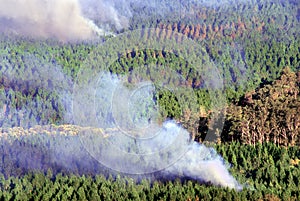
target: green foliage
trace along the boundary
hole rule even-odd
[[[288,146],[300,145],[300,118],[299,120],[300,105],[299,77],[287,67],[283,71],[281,77],[273,82],[272,84],[268,84],[256,90],[246,94],[236,105],[232,104],[228,109],[227,120],[226,124],[231,124],[228,130],[225,127],[223,134],[224,140],[238,140],[244,143],[253,144],[267,142],[272,142],[276,144]]]
[[[249,145],[243,145],[239,143],[225,144],[215,145],[215,147],[222,156],[232,164],[231,171],[234,176],[244,185],[244,189],[239,192],[225,188],[204,185],[192,180],[183,181],[177,180],[165,182],[155,181],[151,183],[147,180],[143,180],[137,184],[135,180],[125,177],[107,178],[101,175],[89,176],[67,175],[57,174],[53,176],[51,173],[45,174],[39,173],[29,174],[19,177],[10,177],[8,178],[0,177],[0,199],[5,200],[30,200],[34,199],[43,200],[69,200],[73,199],[78,200],[153,200],[195,200],[199,199],[208,200],[234,200],[283,199],[298,200],[300,197],[299,191],[300,185],[299,175],[300,177],[299,164],[293,163],[294,158],[300,155],[299,147],[291,147],[287,149],[270,143],[266,144],[253,146]]]
[[[222,137],[223,142],[231,141],[233,143],[215,145],[219,153],[232,164],[232,174],[247,187],[242,192],[200,184],[194,181],[153,182],[143,181],[138,184],[127,178],[106,178],[98,174],[93,178],[84,176],[55,174],[60,170],[49,170],[48,174],[24,174],[25,170],[18,168],[18,162],[26,162],[27,157],[20,157],[25,153],[36,157],[35,161],[48,165],[50,159],[45,149],[55,150],[61,146],[71,147],[71,143],[76,137],[53,141],[43,133],[37,137],[13,142],[1,141],[0,154],[0,167],[4,176],[0,176],[0,200],[201,200],[300,200],[299,141],[299,97],[300,73],[292,73],[300,70],[299,5],[298,1],[267,1],[256,0],[245,3],[241,1],[233,6],[209,8],[205,6],[189,5],[182,0],[180,16],[153,15],[153,11],[133,7],[134,15],[130,22],[130,29],[145,27],[157,28],[156,33],[163,39],[170,38],[179,33],[192,39],[206,50],[208,56],[202,58],[201,66],[213,61],[217,67],[225,87],[224,92],[230,105]],[[9,127],[43,125],[52,123],[61,124],[66,111],[63,104],[57,101],[59,94],[52,90],[53,84],[51,80],[39,78],[35,68],[45,66],[60,68],[74,82],[81,68],[90,67],[94,70],[97,66],[97,49],[101,44],[82,43],[78,44],[63,44],[53,41],[43,41],[0,35],[0,127]],[[154,72],[153,65],[168,68],[180,75],[184,82],[175,82],[172,86],[184,86],[192,89],[196,98],[197,108],[191,107],[191,97],[179,97],[174,90],[157,90],[156,97],[161,111],[161,121],[167,118],[174,118],[187,128],[196,139],[200,141],[210,128],[212,100],[204,85],[205,78],[192,65],[174,53],[161,50],[139,50],[134,48],[120,53],[119,58],[106,69],[119,75],[129,74],[135,69],[144,68],[140,76],[152,80],[145,72],[151,72],[159,80],[166,80],[167,76],[163,71]],[[200,56],[192,51],[182,53],[193,58]],[[109,54],[115,49],[113,43],[104,54]],[[129,82],[136,82],[134,75],[129,77]],[[81,147],[75,147],[72,151],[77,153]],[[146,39],[149,33],[142,33]],[[8,75],[12,71],[15,77]],[[176,37],[179,42],[183,37]],[[189,13],[195,14],[192,18]]]

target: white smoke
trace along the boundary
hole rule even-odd
[[[10,57],[7,52],[0,54],[0,63],[1,87],[5,87],[15,94],[21,93],[26,96],[27,92],[44,91],[43,93],[51,92],[56,97],[55,99],[56,103],[53,103],[57,110],[60,106],[63,113],[65,122],[71,122],[71,109],[70,107],[73,82],[70,76],[65,75],[62,69],[59,65],[50,62],[37,57],[29,53],[22,54],[23,64],[23,68],[18,68],[17,63],[14,63],[7,59]],[[5,115],[0,115],[0,124],[2,128],[8,128],[18,126],[25,128],[29,128],[39,124],[41,119],[48,119],[41,117],[45,115],[44,111],[48,107],[46,101],[39,101],[33,97],[29,98],[26,102],[24,102],[17,108],[14,103],[14,98],[11,98],[5,90],[1,90],[0,94],[1,98],[0,104],[0,108],[5,108]]]
[[[236,5],[242,3],[252,3],[248,0],[226,0],[222,1],[216,0],[190,0],[186,1],[176,0],[149,1],[133,0],[53,0],[0,0],[0,32],[13,33],[25,36],[44,38],[55,38],[64,41],[68,41],[92,39],[97,35],[107,35],[111,34],[111,30],[115,30],[120,31],[129,27],[130,19],[138,12],[135,17],[145,19],[153,17],[159,19],[163,19],[168,16],[171,19],[178,20],[182,17],[192,15],[191,9],[195,6],[203,6],[211,8],[223,8]]]
[[[89,13],[85,13],[89,16],[93,15],[94,19],[101,20],[99,21],[115,23],[116,27],[121,28],[124,24],[119,20],[119,17],[114,9],[110,5],[100,1],[93,5],[80,2],[76,0],[54,0],[50,1],[30,0],[25,0],[21,1],[17,0],[0,0],[0,32],[11,33],[33,37],[44,38],[55,38],[63,41],[84,40],[92,38],[97,35],[103,35],[108,34],[105,30],[100,28],[90,19],[85,16],[82,10],[87,11],[88,7],[95,12]],[[93,6],[101,4],[100,8]],[[107,18],[107,16],[112,16],[112,18]],[[85,4],[85,8],[81,6]]]
[[[229,172],[228,167],[225,163],[223,158],[219,155],[217,153],[214,148],[209,148],[201,144],[195,142],[190,145],[187,153],[178,161],[172,166],[166,169],[165,172],[174,175],[181,175],[185,177],[190,178],[197,180],[201,182],[211,183],[214,185],[232,188],[238,190],[242,190],[243,186],[239,184]]]
[[[171,4],[168,2],[131,0],[127,1],[123,0],[112,0],[108,1],[104,0],[54,0],[50,1],[32,0],[0,0],[0,32],[13,33],[25,36],[44,38],[55,38],[62,41],[84,40],[93,38],[97,35],[103,35],[112,34],[109,29],[121,30],[128,27],[130,18],[133,15],[131,6],[133,5],[137,8],[142,9],[153,10],[152,14],[162,17],[166,13],[180,12],[181,8],[180,2],[176,0]]]
[[[129,17],[131,17],[131,11],[129,7],[130,1],[118,0],[111,0],[107,1],[103,0],[80,0],[80,5],[84,16],[94,21],[99,21],[103,25],[107,24],[108,25],[112,25],[118,30],[120,30],[128,27],[129,23]]]
[[[108,73],[103,73],[97,80],[97,84],[96,91],[88,93],[88,88],[83,91],[76,91],[74,109],[75,123],[81,126],[94,126],[102,128],[102,133],[90,131],[81,132],[80,136],[82,144],[91,156],[105,166],[115,171],[127,174],[136,174],[141,176],[153,173],[158,173],[165,178],[189,178],[197,181],[240,190],[242,187],[228,171],[228,167],[221,156],[213,149],[192,141],[189,133],[174,121],[167,121],[160,125],[156,120],[157,115],[155,115],[157,107],[153,95],[155,87],[150,82],[141,82],[132,87],[124,86],[124,78]],[[84,108],[86,115],[82,115],[82,108]],[[91,101],[93,95],[94,97],[93,104]],[[145,114],[141,111],[147,111]]]
[[[164,178],[188,178],[207,183],[239,190],[243,187],[232,177],[222,157],[212,148],[208,148],[191,140],[189,133],[174,121],[166,121],[162,125],[157,123],[157,103],[153,100],[154,86],[149,82],[144,81],[132,86],[125,86],[123,79],[109,73],[103,73],[101,77],[97,79],[97,86],[96,91],[91,90],[92,98],[88,90],[82,91],[76,91],[75,100],[75,123],[82,127],[93,126],[99,129],[87,128],[77,136],[73,137],[67,136],[52,136],[34,135],[38,137],[53,139],[40,142],[39,147],[50,159],[46,163],[51,167],[59,166],[71,171],[86,171],[96,172],[100,170],[94,170],[95,164],[92,160],[87,158],[83,148],[95,159],[101,164],[114,171],[127,174],[136,175],[142,178],[154,173],[160,175]],[[64,88],[68,92],[69,85],[67,80],[60,71],[55,71],[54,67],[45,66],[35,70],[37,77],[42,77],[47,75],[47,79],[55,83],[52,87],[40,82],[40,86],[50,90],[59,92],[63,102],[70,103],[65,97],[69,97],[68,93],[63,93]],[[34,161],[34,155],[30,156],[31,152],[23,151],[23,147],[16,147],[22,154],[24,160],[15,159],[16,163],[29,169],[41,169],[45,167],[44,161]],[[33,66],[42,66],[36,58],[28,56],[26,65]],[[31,140],[35,142],[35,137],[28,135],[23,137],[27,144]],[[78,110],[88,112],[85,117],[78,115]],[[15,79],[19,78],[11,71],[7,76]],[[93,113],[96,113],[96,125],[89,121],[94,118]],[[33,83],[39,82],[26,76]],[[27,161],[33,161],[35,165],[32,165]],[[44,144],[50,142],[51,146]]]

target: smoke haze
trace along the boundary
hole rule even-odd
[[[118,29],[125,27],[128,23],[126,18],[119,15],[112,5],[103,1],[82,1],[80,2],[76,0],[54,0],[50,1],[30,0],[19,1],[17,0],[0,0],[0,32],[13,33],[32,37],[45,38],[56,38],[62,41],[83,40],[92,38],[97,35],[104,35],[106,31],[96,26],[93,20],[98,21],[103,24],[109,23],[114,25]]]
[[[205,182],[205,183],[209,182],[215,185],[232,188],[235,189],[240,190],[244,187],[239,184],[229,172],[228,170],[229,168],[225,163],[224,159],[212,148],[210,148],[198,143],[194,142],[188,146],[188,150],[184,156],[179,160],[171,166],[165,170],[165,174],[176,175],[182,175],[185,177],[190,178],[196,180],[200,182]]]
[[[93,34],[91,29],[82,15],[79,4],[76,0],[56,0],[49,2],[50,1],[30,0],[23,1],[11,0],[0,0],[1,8],[0,7],[1,22],[1,27],[2,31],[13,32],[17,34],[25,35],[33,37],[50,38],[57,38],[61,40],[84,39],[88,38]]]
[[[154,173],[159,175],[163,178],[187,178],[203,182],[209,182],[215,185],[241,190],[242,186],[229,174],[228,168],[223,159],[214,149],[192,141],[189,133],[174,121],[165,121],[161,126],[157,121],[157,108],[155,100],[153,100],[155,88],[150,82],[141,82],[129,87],[123,81],[129,79],[107,73],[103,73],[97,80],[96,91],[85,89],[81,91],[76,90],[74,108],[74,114],[76,125],[87,126],[95,126],[103,129],[100,134],[93,131],[79,132],[81,143],[92,157],[108,168],[121,173],[143,176],[147,178],[147,175]],[[87,112],[83,112],[81,108],[85,108]],[[90,97],[94,95],[94,102]]]
[[[181,12],[181,2],[175,0],[171,5],[170,2],[148,1],[143,1],[131,0],[127,1],[123,0],[112,0],[108,1],[102,0],[54,0],[50,1],[30,0],[25,0],[21,1],[15,0],[0,0],[0,31],[2,32],[18,34],[18,35],[42,38],[55,38],[62,41],[83,40],[94,38],[97,35],[111,34],[109,30],[113,28],[116,30],[121,30],[128,27],[130,18],[133,14],[133,7],[136,9],[145,9],[152,10],[151,14],[161,17],[168,13],[173,13],[174,16]],[[207,1],[200,3],[206,5]],[[192,3],[196,2],[188,2]]]
[[[152,17],[159,19],[163,19],[168,16],[171,19],[180,20],[182,16],[189,16],[194,13],[189,10],[196,6],[202,6],[212,8],[230,7],[242,3],[251,3],[251,1],[245,0],[227,0],[221,1],[215,0],[211,1],[205,0],[189,0],[185,1],[175,0],[171,1],[167,0],[158,1],[122,0],[54,0],[50,1],[32,0],[0,0],[0,32],[13,33],[24,36],[43,38],[55,38],[61,41],[68,41],[92,39],[99,35],[103,35],[112,34],[111,31],[120,31],[129,27],[131,17],[145,19]]]
[[[210,183],[214,185],[240,190],[243,188],[228,171],[228,166],[220,155],[213,149],[192,141],[188,132],[173,121],[167,121],[160,125],[154,121],[144,121],[150,117],[139,114],[142,110],[154,107],[152,98],[153,86],[149,83],[141,83],[133,89],[126,88],[117,76],[105,72],[100,79],[96,104],[97,118],[100,123],[98,128],[61,125],[63,126],[35,126],[29,129],[18,128],[0,128],[0,148],[7,151],[1,155],[7,163],[0,164],[0,171],[8,176],[19,173],[18,168],[26,171],[41,170],[46,172],[48,168],[52,168],[54,173],[65,172],[84,174],[102,174],[106,172],[113,175],[122,174],[139,179],[159,179],[186,178],[198,181],[202,183]],[[124,117],[127,108],[114,115],[111,107],[121,108],[127,102],[137,108],[130,116]],[[119,89],[124,92],[118,95],[118,102],[112,101],[113,95]],[[132,99],[138,98],[142,102],[150,103],[145,105],[138,104],[135,100],[127,100],[128,96]],[[120,122],[115,115],[119,115],[125,118],[124,122]],[[9,164],[16,166],[16,173],[12,168]],[[85,102],[86,106],[93,103]],[[86,101],[85,98],[78,101]]]
[[[18,67],[17,63],[13,63],[8,60],[9,56],[9,52],[0,54],[0,73],[1,77],[0,82],[1,86],[0,93],[1,100],[0,105],[1,110],[0,115],[0,126],[3,128],[19,127],[28,128],[37,125],[49,124],[49,114],[55,115],[56,112],[64,115],[63,117],[64,123],[71,122],[71,111],[70,107],[73,82],[71,78],[64,73],[61,66],[42,59],[37,57],[32,54],[26,53],[22,54],[23,64],[23,68]],[[21,103],[17,107],[14,101],[17,93],[22,93],[28,100]],[[41,97],[47,98],[44,95],[51,92],[53,99],[56,103],[50,105],[46,103],[45,99],[41,99]],[[35,96],[30,98],[30,94],[35,93]],[[50,101],[50,95],[47,100]],[[38,93],[35,91],[41,91]]]
[[[80,4],[82,11],[84,16],[94,21],[99,21],[101,25],[106,27],[112,25],[118,30],[120,30],[128,27],[129,25],[129,19],[132,15],[131,11],[129,7],[129,2],[128,2],[124,0],[112,0],[108,1],[100,0],[80,0],[79,4]],[[119,9],[116,8],[119,6]]]

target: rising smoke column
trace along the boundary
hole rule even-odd
[[[113,170],[122,174],[136,175],[140,178],[146,178],[152,174],[157,175],[162,178],[186,178],[196,180],[202,183],[210,183],[214,185],[240,190],[243,188],[229,172],[224,160],[214,149],[192,141],[189,133],[174,121],[170,120],[166,121],[161,125],[156,122],[155,108],[158,108],[154,99],[155,87],[150,83],[141,82],[134,86],[129,87],[124,85],[124,78],[108,73],[104,73],[99,77],[98,86],[95,93],[95,99],[94,104],[83,97],[78,101],[84,104],[75,103],[77,109],[84,108],[90,112],[89,107],[95,107],[96,118],[95,123],[103,130],[100,134],[96,132],[90,131],[81,132],[80,135],[81,142],[89,154],[101,164]],[[75,111],[77,123],[87,126],[89,121],[87,122],[79,117],[79,112]],[[148,111],[148,114],[141,114],[141,111]],[[79,94],[85,94],[85,92],[79,92]],[[118,100],[114,100],[116,95]]]
[[[217,154],[216,150],[210,147],[205,146],[194,141],[188,148],[188,150],[184,156],[171,166],[164,170],[162,174],[179,175],[183,177],[197,180],[197,181],[206,183],[208,182],[214,185],[232,188],[240,191],[243,187],[243,185],[239,184],[232,175],[228,171],[229,167],[221,156]]]
[[[185,77],[179,72],[166,65],[155,63],[135,67],[125,74],[119,75],[111,74],[109,68],[115,65],[116,61],[126,52],[134,50],[140,50],[144,51],[151,50],[163,51],[175,55],[189,64],[197,76],[201,77],[203,83],[199,87],[209,92],[212,116],[220,120],[220,124],[212,125],[222,129],[223,123],[222,118],[217,118],[226,103],[223,94],[223,82],[216,67],[203,47],[178,33],[173,33],[171,38],[162,38],[159,33],[164,30],[150,29],[143,29],[121,34],[95,49],[84,62],[75,82],[73,98],[73,115],[75,124],[84,127],[100,128],[101,134],[91,131],[87,131],[79,133],[82,145],[93,158],[106,167],[126,175],[138,175],[142,177],[147,177],[152,174],[159,175],[163,178],[169,178],[180,177],[194,179],[200,182],[209,182],[216,185],[238,189],[242,188],[230,174],[222,158],[212,148],[208,148],[193,141],[188,131],[172,120],[160,122],[160,109],[159,98],[155,92],[159,89],[164,89],[174,94],[182,110],[188,110],[196,113],[200,111],[196,95]],[[214,135],[213,130],[209,130],[208,134],[211,139]]]
[[[123,0],[56,0],[49,1],[33,0],[25,0],[21,1],[15,0],[0,0],[0,32],[10,33],[14,33],[18,35],[42,38],[55,38],[61,41],[68,41],[94,39],[96,35],[106,35],[113,34],[108,30],[113,29],[119,31],[128,28],[130,19],[133,15],[133,7],[138,10],[142,9],[148,12],[151,11],[148,15],[153,15],[161,19],[170,14],[178,16],[182,9],[181,1],[174,0],[171,5],[169,1],[147,1],[131,0],[127,1]],[[197,4],[206,4],[206,2],[197,2]],[[143,16],[147,18],[152,16]]]
[[[234,7],[241,4],[253,6],[258,6],[249,0],[192,0],[183,1],[179,0],[148,0],[144,1],[138,0],[56,0],[49,1],[31,0],[0,0],[0,32],[13,33],[24,36],[43,38],[55,38],[64,41],[73,41],[90,39],[94,39],[96,35],[113,35],[110,30],[121,31],[130,27],[130,22],[134,16],[136,18],[141,18],[145,21],[151,19],[151,21],[162,20],[180,21],[182,17],[186,17],[191,18],[195,17],[194,7],[207,7],[210,9],[224,9]],[[265,2],[272,2],[277,3],[282,0],[271,0]]]
[[[129,19],[132,15],[132,12],[130,8],[130,1],[120,0],[111,0],[107,1],[103,0],[80,0],[79,4],[80,4],[83,15],[87,18],[91,20],[99,22],[103,27],[108,27],[113,26],[116,30],[120,30],[128,27],[129,25]]]
[[[81,4],[76,0],[54,0],[50,1],[30,0],[19,1],[17,0],[0,0],[0,32],[13,33],[20,35],[41,38],[55,38],[64,41],[84,40],[94,38],[97,34],[102,35],[106,34],[106,31],[96,26],[92,20],[85,17],[83,13]],[[98,14],[98,19],[102,19],[99,13],[106,13],[105,16],[110,16],[110,14],[116,15],[114,10],[108,5],[103,4],[100,10],[97,10]],[[92,9],[94,5],[83,4]],[[96,2],[100,5],[104,2]],[[118,22],[118,26],[122,25]]]

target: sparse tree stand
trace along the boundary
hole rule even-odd
[[[223,132],[224,138],[233,140],[236,139],[244,143],[255,145],[257,143],[272,142],[278,145],[291,146],[300,145],[300,101],[299,78],[299,71],[297,74],[291,71],[289,67],[285,67],[282,72],[281,77],[270,84],[267,84],[261,88],[247,94],[235,105],[231,105],[228,109],[228,115],[226,123],[232,125],[226,132]]]

